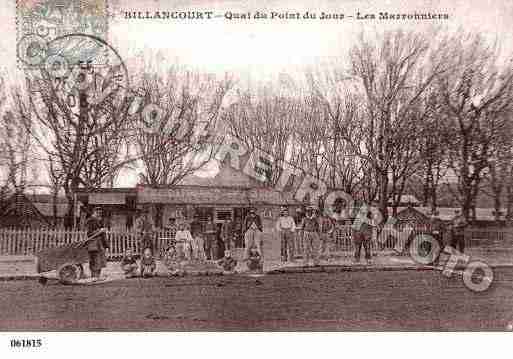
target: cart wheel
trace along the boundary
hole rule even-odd
[[[73,263],[66,263],[59,268],[57,272],[58,277],[61,283],[66,284],[71,284],[76,282],[80,277],[80,271],[81,273],[79,266]]]

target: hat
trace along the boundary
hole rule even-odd
[[[97,206],[93,208],[93,212],[96,211],[100,211],[101,213],[102,209],[102,208],[98,206]]]
[[[302,212],[302,210],[299,206],[297,209],[296,207],[296,212]]]

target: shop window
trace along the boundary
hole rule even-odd
[[[215,219],[216,221],[220,221],[233,220],[233,210],[231,209],[216,209],[216,215]]]
[[[199,217],[200,222],[205,223],[207,223],[209,218],[210,217],[214,218],[214,209],[209,207],[198,207],[200,208],[196,208],[195,212]]]

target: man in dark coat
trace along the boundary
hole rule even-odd
[[[257,215],[255,208],[251,208],[249,213],[245,220],[243,230],[244,234],[245,248],[245,259],[249,258],[249,251],[251,247],[255,246],[259,254],[263,257],[261,233],[263,232],[262,222],[260,216]]]
[[[155,227],[150,215],[148,209],[145,209],[142,214],[142,216],[137,219],[135,227],[140,236],[140,246],[141,256],[146,248],[150,248],[153,254],[155,250],[155,245],[153,237],[153,234]]]
[[[467,224],[465,217],[462,215],[457,215],[452,219],[451,232],[451,246],[455,249],[459,250],[460,253],[464,253],[465,245],[465,237],[464,235]]]
[[[213,222],[213,218],[209,216],[207,222],[204,227],[204,247],[207,259],[210,260],[216,260],[217,258],[218,247],[217,242],[217,225]]]
[[[439,250],[435,252],[433,248],[429,247],[429,251],[432,252],[433,260],[433,264],[438,265],[441,251],[443,251],[444,247],[444,243],[443,239],[444,229],[443,224],[436,212],[431,215],[429,226],[430,226],[430,232],[433,238],[438,244]]]
[[[98,207],[93,210],[93,215],[86,221],[87,236],[93,238],[87,242],[87,248],[89,255],[89,265],[92,277],[96,280],[100,279],[101,269],[106,267],[106,260],[105,249],[109,247],[106,237],[105,230],[102,218],[101,209]]]
[[[370,224],[365,221],[363,221],[357,217],[354,221],[353,227],[353,241],[355,249],[354,258],[355,264],[360,262],[361,249],[363,245],[365,257],[367,264],[371,264],[371,243],[373,228]],[[369,210],[366,215],[367,219],[371,220],[371,213]]]
[[[303,239],[304,235],[302,225],[304,214],[301,208],[297,208],[296,213],[293,218],[294,218],[295,226],[296,230],[295,231],[295,248],[294,250],[296,254],[299,254],[304,253],[304,246]]]

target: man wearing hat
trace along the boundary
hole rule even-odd
[[[294,238],[295,236],[295,253],[302,253],[304,252],[303,239],[303,233],[302,224],[304,216],[302,209],[298,207],[295,212],[296,212],[294,216],[295,228],[296,228]]]
[[[276,229],[280,238],[281,244],[281,259],[283,263],[287,261],[292,262],[294,258],[294,241],[295,223],[293,218],[289,214],[287,207],[283,206],[281,209],[280,215],[277,220]]]
[[[320,227],[318,219],[315,213],[315,206],[308,206],[306,210],[306,215],[303,219],[302,224],[304,245],[305,249],[305,265],[309,265],[310,259],[314,258],[313,259],[313,264],[318,265],[319,234]]]
[[[366,215],[367,220],[363,220],[358,217],[354,219],[353,230],[353,241],[355,249],[354,259],[355,263],[360,263],[361,250],[362,246],[364,249],[365,257],[367,264],[371,264],[371,243],[373,227],[367,222],[372,219],[372,214],[370,211],[366,211],[365,217]]]
[[[260,234],[263,232],[261,219],[259,215],[256,214],[255,208],[251,208],[248,215],[245,220],[243,230],[244,230],[245,252],[245,258],[249,258],[249,252],[251,247],[256,246],[258,252],[263,256],[261,238]]]
[[[439,262],[439,255],[442,250],[443,252],[444,245],[443,240],[443,236],[444,230],[442,222],[439,217],[437,210],[431,214],[429,225],[431,235],[436,242],[438,243],[439,249],[438,253],[432,253],[433,257],[433,263],[436,264]],[[431,248],[430,251],[434,251]]]
[[[329,261],[330,253],[330,247],[335,228],[335,221],[327,214],[322,211],[319,215],[319,236],[320,240],[319,247],[319,258],[323,258]]]
[[[105,249],[109,247],[105,234],[105,230],[102,218],[101,207],[95,207],[91,216],[87,221],[86,226],[87,234],[88,238],[92,238],[87,242],[87,248],[89,255],[89,264],[91,275],[94,280],[98,280],[100,277],[102,268],[106,267],[106,260]]]
[[[464,216],[457,211],[456,214],[452,221],[451,228],[451,245],[454,249],[458,249],[460,253],[464,253],[465,246],[465,242],[464,233],[467,223]]]
[[[208,221],[204,227],[204,248],[206,255],[207,260],[217,260],[218,253],[217,236],[217,227],[213,220],[212,216],[208,216]]]
[[[199,219],[199,214],[195,213],[193,219],[190,224],[190,231],[193,238],[193,257],[197,260],[205,260],[206,258],[204,247],[203,227],[201,222]]]
[[[154,223],[150,217],[148,209],[144,209],[141,215],[136,222],[136,230],[140,235],[140,249],[142,254],[146,248],[149,248],[153,255],[155,250],[154,246],[153,235],[154,227]]]

